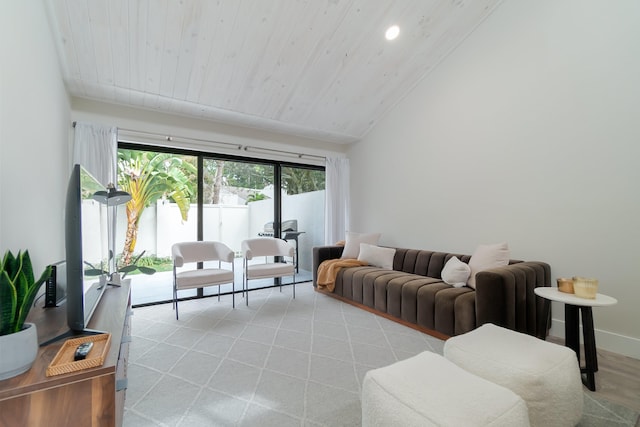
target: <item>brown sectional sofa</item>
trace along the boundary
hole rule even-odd
[[[456,256],[466,264],[472,256],[423,250],[396,248],[392,271],[370,266],[342,268],[338,273],[332,295],[351,303],[369,308],[373,311],[438,336],[452,336],[462,334],[486,323],[491,323],[539,337],[545,337],[547,333],[547,320],[544,316],[543,301],[535,296],[533,288],[551,285],[550,265],[542,262],[525,262],[511,259],[509,266],[479,272],[476,276],[476,290],[469,287],[454,288],[441,280],[441,272],[445,264],[451,257]],[[322,261],[341,257],[343,246],[321,246],[313,248],[313,283],[317,288],[317,270]]]

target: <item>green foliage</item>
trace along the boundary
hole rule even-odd
[[[218,203],[218,197],[222,183],[227,186],[254,190],[261,190],[274,184],[274,166],[244,162],[226,161],[210,159],[204,162],[204,197],[205,203]],[[288,195],[299,194],[314,191],[325,190],[325,171],[301,167],[282,167],[282,187]],[[247,203],[266,198],[252,194],[247,198]]]
[[[273,184],[274,170],[274,166],[253,163],[237,162],[225,162],[224,169],[224,176],[226,184],[233,187],[237,187],[253,189],[262,189]]]
[[[196,194],[197,169],[192,162],[185,161],[182,156],[177,156],[172,154],[134,150],[118,150],[118,186],[123,190],[128,192],[133,198],[126,204],[127,222],[127,233],[125,237],[122,260],[125,266],[132,264],[131,260],[137,241],[137,235],[139,222],[144,209],[164,197],[178,205],[182,218],[186,222],[191,201]]]
[[[252,193],[247,197],[246,204],[253,202],[267,199],[267,196],[261,193]]]
[[[191,162],[185,161],[180,157],[172,154],[132,150],[118,150],[118,186],[125,191],[138,198],[137,204],[144,208],[149,206],[161,198],[165,197],[178,204],[185,220],[190,200],[195,196],[197,185],[197,169]]]
[[[159,271],[168,271],[172,270],[172,259],[169,257],[144,256],[144,251],[136,257],[134,264],[119,269],[119,271],[133,275],[139,273],[148,274],[152,274]]]
[[[118,269],[118,272],[124,273],[122,277],[125,277],[127,274],[132,273],[139,271],[139,272],[147,275],[151,275],[155,273],[156,269],[148,267],[149,266],[142,265],[140,261],[144,255],[145,251],[141,252],[131,263],[123,266]]]
[[[147,261],[150,259],[159,259],[155,257],[143,257],[145,251],[144,251],[136,257],[130,265],[122,265],[121,260],[116,260],[117,265],[121,265],[117,270],[118,273],[123,273],[123,278],[128,274],[136,274],[137,272],[149,275],[153,274],[158,270],[153,267],[155,263]],[[86,266],[83,275],[90,276],[109,275],[108,271],[99,266],[97,267],[90,263],[85,261],[84,263]],[[166,258],[170,261],[170,258]]]
[[[292,195],[321,190],[325,190],[325,175],[324,171],[310,169],[286,167],[282,169],[282,188],[286,191],[288,195]]]
[[[148,257],[143,257],[138,260],[138,265],[152,268],[161,267],[167,265],[172,266],[172,261],[171,257],[166,257],[146,256]]]
[[[0,335],[8,335],[22,330],[26,318],[35,298],[36,294],[41,286],[51,274],[51,267],[47,267],[38,280],[34,282],[34,277],[32,265],[28,251],[23,252],[19,251],[16,257],[11,252],[7,250],[0,266]]]
[[[127,274],[134,273],[132,272],[138,271],[141,273],[149,275],[153,274],[157,271],[156,270],[148,267],[137,265],[136,263],[123,267],[118,271],[124,273],[123,277]]]

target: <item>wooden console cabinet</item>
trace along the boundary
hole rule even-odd
[[[32,426],[61,427],[73,426],[88,427],[122,426],[130,335],[130,315],[131,311],[130,284],[126,279],[121,287],[109,287],[105,292],[87,328],[111,333],[111,344],[105,361],[102,366],[46,378],[46,369],[66,339],[39,348],[37,359],[30,370],[20,375],[0,382],[0,427]],[[37,325],[39,342],[44,342],[66,331],[66,306],[57,307],[45,309],[37,306],[32,309],[27,320]]]

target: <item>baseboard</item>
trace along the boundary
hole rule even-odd
[[[606,331],[600,330],[596,328],[595,331],[596,347],[608,351],[640,360],[640,339],[634,338]],[[552,324],[550,332],[551,336],[562,338],[565,339],[565,324],[564,320],[552,319]],[[582,338],[582,326],[580,326],[580,335]]]

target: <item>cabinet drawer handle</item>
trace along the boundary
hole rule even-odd
[[[123,379],[116,380],[116,385],[115,383],[116,391],[117,392],[128,388],[128,380],[127,378],[123,378]]]

